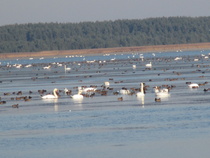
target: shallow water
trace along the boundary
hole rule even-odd
[[[67,58],[37,60],[33,64],[33,60],[27,60],[1,61],[12,64],[24,62],[22,68],[6,67],[3,63],[0,72],[0,96],[7,104],[0,104],[0,117],[1,121],[0,126],[0,152],[2,157],[22,157],[91,157],[143,157],[145,158],[156,157],[162,158],[167,157],[177,158],[183,157],[187,158],[200,157],[204,158],[209,156],[210,120],[210,92],[203,92],[204,88],[210,88],[208,83],[196,89],[189,89],[186,82],[204,83],[209,81],[209,59],[201,55],[208,56],[209,51],[202,52],[168,53],[144,54],[144,61],[138,55],[124,55],[88,57],[84,60],[78,61],[78,56],[75,60]],[[113,90],[108,90],[108,94],[104,96],[97,94],[91,98],[85,98],[82,100],[74,100],[61,91],[59,99],[43,100],[38,92],[41,89],[46,89],[49,93],[55,88],[62,90],[65,88],[71,89],[73,94],[77,93],[77,87],[95,85],[98,89],[102,89],[101,85],[108,80]],[[113,92],[119,91],[122,87],[131,88],[139,88],[142,81],[148,86],[145,97],[136,98],[136,95],[113,95]],[[173,85],[169,97],[161,97],[161,102],[155,102],[155,94],[153,91],[153,86]],[[19,96],[11,93],[21,91],[23,96],[30,96],[33,98],[29,101],[19,100],[10,100]],[[151,61],[154,66],[150,69],[146,68],[145,64]],[[42,68],[50,63],[52,64],[51,70],[46,70]],[[65,72],[63,67],[64,64],[73,69]],[[99,59],[95,62],[91,63],[84,62],[95,58]],[[11,105],[19,103],[19,108],[12,108]],[[34,65],[30,68],[23,67],[30,63]],[[176,56],[181,56],[182,60],[174,60]],[[56,63],[51,63],[56,61],[63,64],[61,67]],[[135,69],[131,68],[134,63],[138,67]],[[118,101],[118,97],[123,97],[123,101]],[[196,57],[200,61],[193,61]],[[3,95],[9,91],[10,95]],[[98,62],[98,60],[102,61],[106,60],[106,62]],[[28,91],[32,91],[31,95]]]

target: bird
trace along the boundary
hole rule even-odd
[[[123,97],[119,97],[118,100],[119,101],[123,101]]]
[[[125,95],[131,94],[130,90],[126,89],[128,88],[122,87],[124,88],[120,89],[119,93]]]
[[[53,94],[48,94],[40,97],[43,99],[57,99],[59,97],[57,93],[58,93],[58,89],[56,88],[53,90]]]
[[[108,88],[110,86],[110,82],[106,81],[104,83],[105,88]]]
[[[43,69],[50,69],[51,67],[51,65],[43,67]]]
[[[146,67],[150,67],[151,68],[152,67],[152,63],[151,62],[145,65]]]
[[[96,88],[90,87],[85,87],[87,88],[82,87],[78,87],[78,90],[80,90],[85,93],[89,92],[93,92],[96,91]]]
[[[0,104],[6,104],[6,101],[0,101]]]
[[[192,83],[187,86],[190,88],[199,88],[199,85],[196,83]]]
[[[144,96],[145,95],[144,90],[144,83],[141,83],[141,91],[136,93],[136,96],[139,97]]]
[[[72,91],[66,88],[64,88],[64,93],[67,95],[71,95]]]
[[[70,97],[73,99],[83,99],[83,95],[81,95],[82,91],[83,90],[79,90],[78,93],[78,94],[71,95]]]
[[[71,69],[71,68],[65,66],[67,65],[64,65],[64,68],[65,72],[68,71],[72,70]]]
[[[153,88],[153,90],[156,94],[157,93],[160,91],[160,87],[156,86]]]
[[[12,108],[19,108],[19,104],[14,104],[13,103]]]
[[[155,102],[161,102],[161,98],[155,98]]]
[[[210,88],[206,88],[202,91],[207,92],[210,90]]]
[[[170,96],[169,90],[166,88],[162,88],[164,89],[160,89],[157,93],[156,91],[156,96],[162,97],[166,97]]]

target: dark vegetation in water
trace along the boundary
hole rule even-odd
[[[104,48],[125,47],[138,46],[159,45],[178,44],[197,43],[210,42],[210,17],[168,17],[163,17],[161,18],[151,18],[139,20],[123,20],[95,22],[67,23],[54,23],[18,24],[2,26],[0,28],[0,53],[11,52],[34,52],[48,50],[64,50],[85,49]]]

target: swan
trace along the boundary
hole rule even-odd
[[[64,72],[69,71],[72,69],[70,67],[66,67],[66,65],[64,65],[64,69],[66,71]]]
[[[105,80],[104,85],[106,88],[110,86],[110,82],[106,81]]]
[[[59,97],[57,93],[58,91],[58,89],[56,87],[53,91],[53,94],[48,94],[41,97],[43,99],[57,99]]]
[[[160,89],[159,92],[156,92],[156,96],[162,97],[166,97],[170,96],[169,90],[165,88],[164,89]]]
[[[50,65],[48,66],[43,67],[43,69],[50,69],[52,67]]]
[[[144,83],[141,83],[141,91],[136,93],[136,96],[139,97],[144,96],[145,95],[144,90]]]
[[[145,65],[146,67],[150,67],[151,68],[152,67],[152,63],[150,61],[150,63]]]
[[[73,99],[83,99],[83,95],[81,95],[82,91],[83,90],[79,90],[78,92],[79,93],[71,96],[69,96]]]
[[[182,57],[177,57],[173,60],[177,61],[178,60],[182,60]]]
[[[160,87],[156,86],[153,88],[153,91],[156,93],[160,92]]]
[[[16,65],[16,68],[21,68],[22,66],[23,65],[20,64]]]
[[[123,88],[118,92],[121,94],[122,94],[126,95],[131,94],[130,90],[127,89],[127,88]]]
[[[91,93],[96,91],[97,89],[92,87],[88,87],[86,88],[82,87],[78,87],[78,90],[81,91],[81,95],[83,93],[87,94],[85,93]]]
[[[190,88],[198,88],[200,86],[196,83],[192,83],[187,86]]]
[[[29,64],[24,67],[28,68],[32,66],[33,65]]]

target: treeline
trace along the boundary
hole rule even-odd
[[[157,45],[178,44],[195,43],[210,42],[210,17],[194,17],[196,18],[188,17],[163,17],[161,18],[152,18],[140,20],[118,20],[114,21],[92,22],[70,23],[54,23],[22,24],[8,25],[0,27],[0,52],[33,52],[47,50],[60,50],[83,49],[100,48],[123,47],[136,46]]]

